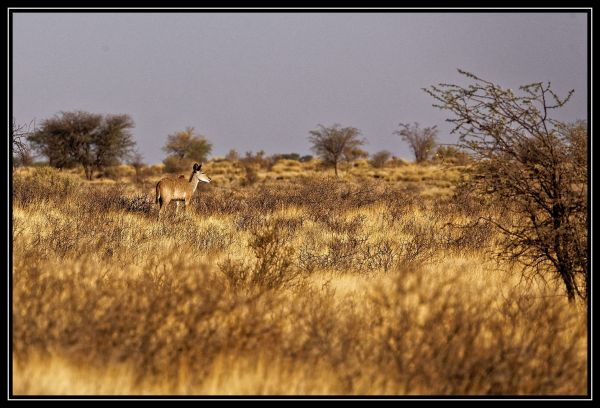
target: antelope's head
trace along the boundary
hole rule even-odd
[[[192,180],[196,180],[196,182],[200,182],[209,183],[211,182],[211,178],[207,176],[204,172],[201,171],[202,164],[195,163],[193,167],[193,172],[191,178]]]

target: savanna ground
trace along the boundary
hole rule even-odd
[[[364,161],[344,170],[338,180],[312,162],[281,161],[267,171],[260,169],[248,184],[243,168],[222,160],[205,163],[203,169],[214,181],[209,185],[200,185],[188,212],[171,213],[159,221],[153,191],[160,169],[141,183],[131,182],[133,169],[122,167],[112,180],[85,181],[79,172],[38,168],[16,169],[13,179],[13,394],[230,394],[551,395],[587,394],[587,327],[585,306],[568,302],[560,286],[534,278],[522,280],[519,267],[494,260],[497,233],[478,220],[485,208],[477,202],[454,194],[454,186],[463,173],[463,167],[439,164],[424,166],[409,164],[374,170]]]

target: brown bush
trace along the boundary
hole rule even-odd
[[[34,168],[30,175],[15,175],[13,179],[13,205],[26,205],[43,202],[49,200],[65,200],[78,189],[81,183],[77,178],[50,167],[43,167],[39,168]]]

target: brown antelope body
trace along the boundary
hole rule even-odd
[[[186,180],[184,176],[179,176],[178,178],[170,177],[166,177],[160,180],[156,186],[156,203],[159,204],[159,219],[164,209],[168,206],[171,201],[176,201],[178,205],[180,201],[184,201],[184,208],[187,209],[189,203],[199,183],[199,182],[210,183],[211,179],[206,174],[201,171],[202,164],[195,163],[189,180]]]

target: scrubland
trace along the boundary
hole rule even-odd
[[[487,207],[453,192],[464,168],[446,165],[419,166],[399,163],[384,169],[372,169],[366,161],[346,169],[338,179],[314,164],[283,160],[266,170],[257,170],[257,180],[249,183],[242,169],[223,160],[206,163],[203,168],[214,182],[199,186],[188,212],[174,210],[158,221],[153,190],[160,168],[142,183],[131,182],[132,170],[123,167],[113,180],[84,181],[78,173],[44,168],[17,169],[13,177],[12,215],[13,231],[12,312],[13,394],[33,394],[338,395],[584,395],[587,391],[587,326],[585,306],[569,303],[556,283],[535,278],[523,279],[517,266],[499,262],[493,256],[497,237],[490,227],[477,221]]]

